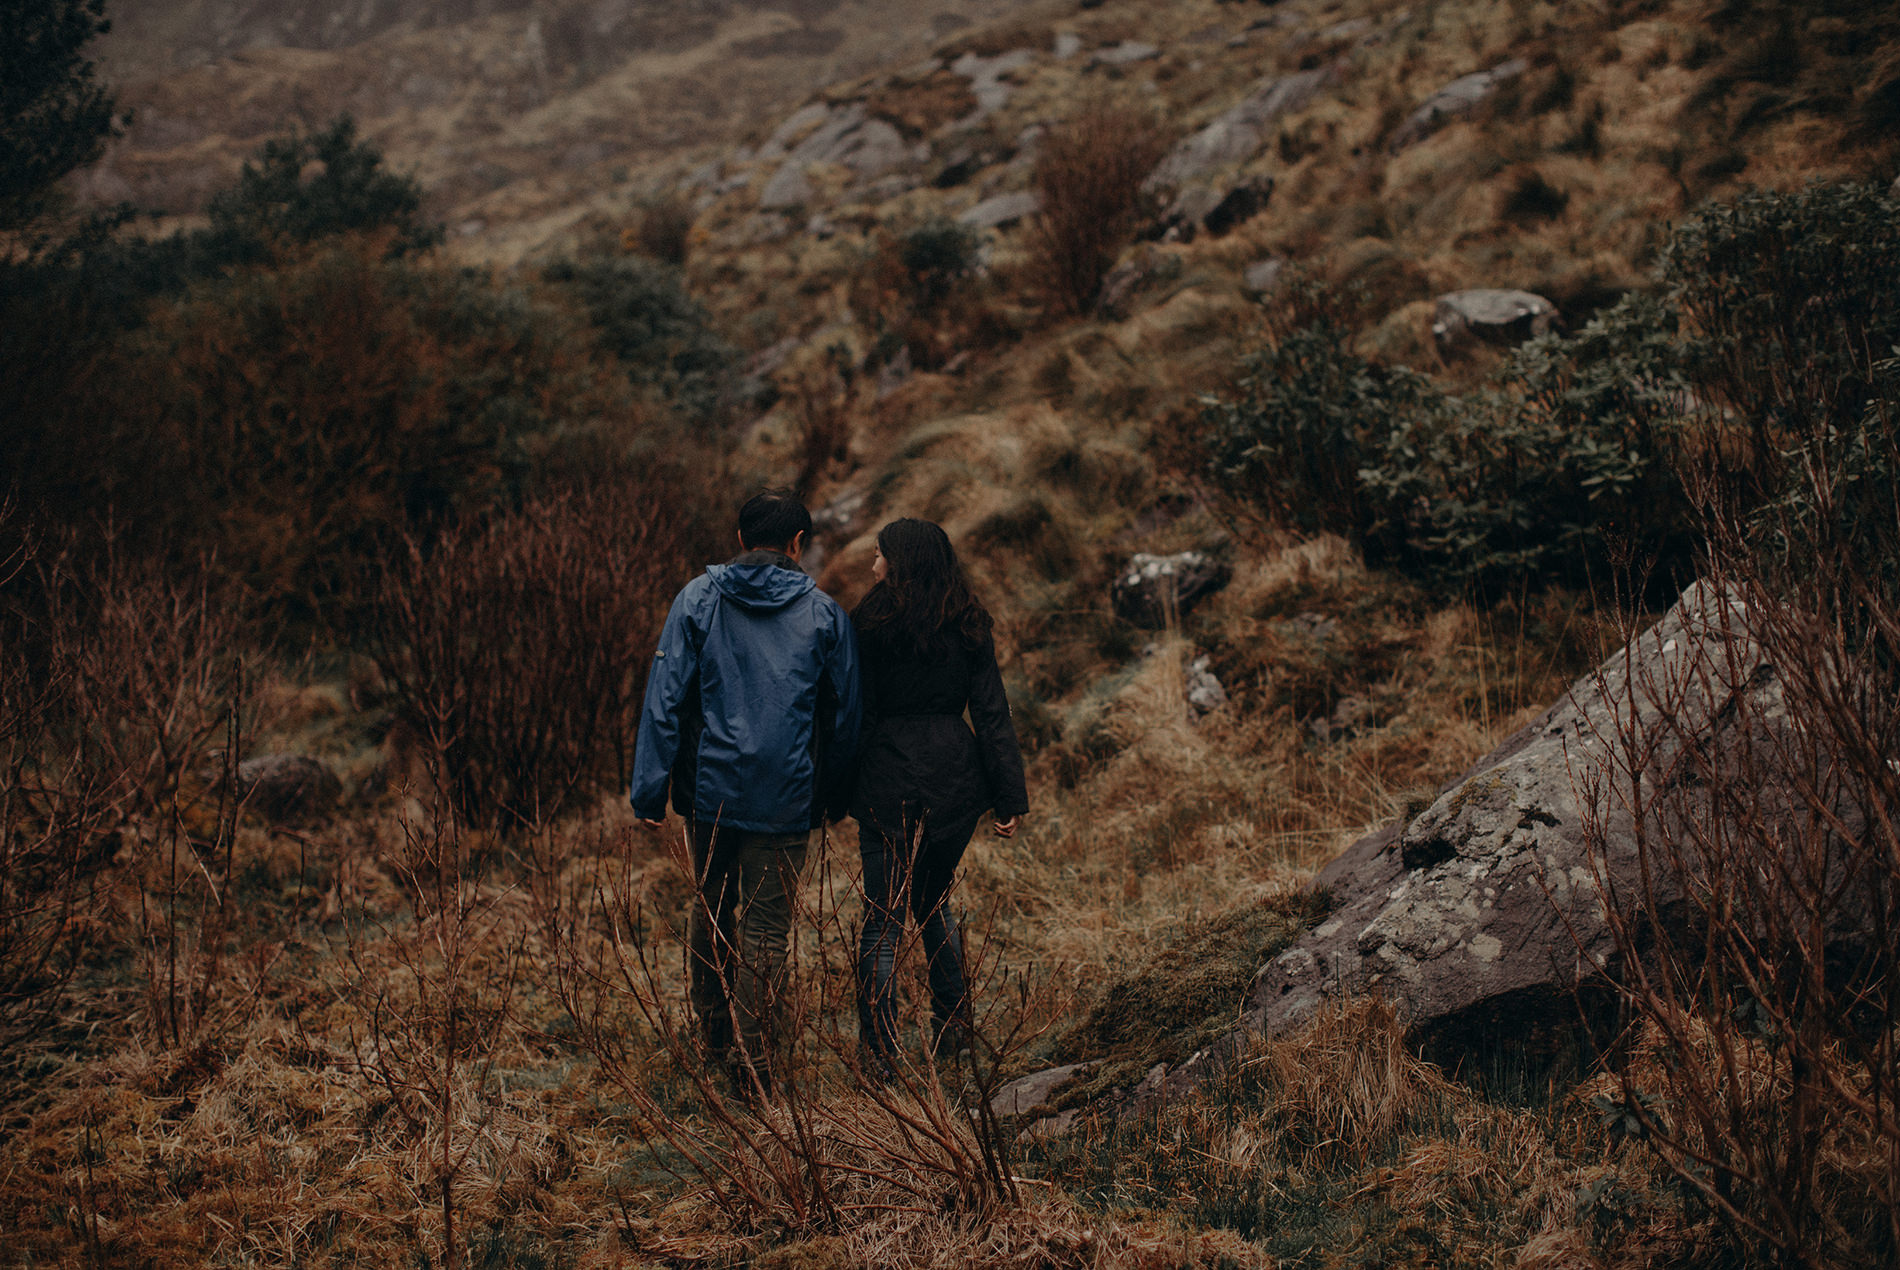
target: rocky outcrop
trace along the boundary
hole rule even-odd
[[[1092,66],[1122,67],[1153,59],[1159,56],[1160,51],[1156,45],[1134,40],[1123,40],[1117,44],[1097,51],[1090,56],[1088,64]]]
[[[1243,275],[1244,284],[1249,291],[1261,297],[1270,295],[1278,290],[1287,262],[1283,257],[1271,257],[1255,262],[1247,267]]]
[[[1027,190],[993,196],[983,200],[958,215],[958,223],[980,229],[1005,229],[1040,209],[1040,198],[1034,193]]]
[[[236,769],[237,794],[247,807],[274,822],[290,823],[320,815],[334,807],[341,798],[341,782],[326,764],[307,756],[294,754],[275,754],[244,760]]]
[[[1442,295],[1436,302],[1432,327],[1433,340],[1441,351],[1450,353],[1477,341],[1500,346],[1513,346],[1549,331],[1558,320],[1557,308],[1546,298],[1522,290],[1472,289]]]
[[[1184,669],[1184,694],[1191,712],[1197,718],[1224,707],[1229,699],[1224,687],[1212,670],[1210,656],[1203,654],[1194,658]]]
[[[1523,59],[1513,58],[1490,69],[1461,77],[1435,92],[1398,126],[1388,144],[1390,151],[1395,153],[1427,137],[1451,120],[1470,113],[1495,93],[1501,84],[1524,73],[1529,66]]]
[[[1174,146],[1161,161],[1146,182],[1151,189],[1180,189],[1220,168],[1246,161],[1258,153],[1267,140],[1269,126],[1283,116],[1306,107],[1338,76],[1331,67],[1296,73],[1263,81],[1244,100]]]
[[[1260,176],[1230,185],[1198,186],[1180,193],[1165,213],[1143,236],[1170,241],[1189,242],[1202,232],[1218,237],[1265,210],[1275,187],[1271,176]]]
[[[1227,564],[1202,552],[1188,551],[1165,556],[1137,552],[1115,581],[1112,597],[1116,615],[1148,629],[1160,629],[1188,612],[1198,601],[1224,587],[1232,576]]]
[[[1263,968],[1253,984],[1246,1016],[1248,1027],[1273,1037],[1300,1027],[1329,998],[1377,992],[1398,1007],[1415,1040],[1445,1042],[1488,1033],[1506,1022],[1514,1028],[1576,1020],[1576,991],[1595,978],[1612,953],[1605,917],[1606,895],[1628,895],[1638,857],[1617,745],[1631,734],[1674,738],[1673,744],[1706,744],[1747,693],[1754,718],[1776,715],[1780,682],[1745,629],[1739,604],[1699,583],[1656,626],[1573,685],[1568,694],[1446,789],[1415,820],[1365,837],[1322,871],[1314,885],[1331,892],[1335,905],[1326,920]]]
[[[861,102],[837,107],[809,106],[792,115],[761,148],[760,157],[770,157],[784,150],[783,161],[760,193],[760,210],[777,211],[804,205],[815,195],[807,173],[816,165],[845,166],[860,180],[869,180],[929,159],[929,146],[907,144],[894,126],[883,120],[869,117]],[[786,152],[784,148],[787,140],[808,126],[812,129]]]
[[[965,126],[973,125],[1007,104],[1014,89],[1008,78],[1034,63],[1036,54],[1030,49],[1020,48],[991,56],[983,56],[972,52],[963,54],[950,64],[949,71],[966,78],[977,103],[975,110],[959,123]]]
[[[1671,821],[1657,818],[1655,795],[1697,768],[1685,755],[1741,751],[1730,730],[1746,726],[1754,754],[1789,754],[1788,723],[1779,675],[1748,630],[1748,611],[1732,594],[1698,583],[1659,623],[1576,682],[1565,696],[1444,789],[1421,814],[1363,837],[1324,869],[1311,885],[1331,898],[1327,917],[1258,971],[1236,1028],[1172,1069],[1107,1095],[1093,1110],[1113,1117],[1194,1090],[1244,1053],[1253,1037],[1295,1033],[1329,1001],[1377,993],[1396,1008],[1412,1041],[1450,1059],[1505,1040],[1519,1051],[1538,1043],[1559,1044],[1581,1026],[1578,1004],[1595,998],[1618,968],[1608,913],[1634,913],[1638,896],[1650,921],[1679,922],[1679,890],[1654,868],[1645,894],[1633,807],[1644,807],[1649,841],[1665,841]],[[1847,903],[1845,940],[1872,924]],[[1788,778],[1763,768],[1746,778],[1769,787]],[[1060,1130],[1044,1106],[1036,1132]],[[1038,1073],[1057,1089],[1073,1077]]]

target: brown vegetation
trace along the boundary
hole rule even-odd
[[[630,747],[650,652],[645,636],[656,629],[674,588],[691,521],[665,513],[650,485],[612,475],[589,485],[544,496],[484,524],[449,530],[430,542],[410,535],[389,570],[366,633],[400,720],[416,744],[427,777],[463,824],[506,828],[539,824],[572,808],[589,791],[630,771]]]
[[[1166,119],[1205,123],[1265,76],[1322,60],[1342,77],[1231,176],[1274,175],[1273,204],[1225,236],[1147,250],[1123,317],[1092,312],[1157,149],[1153,121],[1101,100],[1042,138],[1040,224],[909,261],[891,226],[940,227],[1016,169],[882,199],[841,171],[816,175],[829,237],[758,216],[756,182],[723,188],[693,223],[688,278],[749,348],[798,336],[774,411],[749,431],[692,428],[585,348],[578,319],[352,242],[230,277],[161,307],[130,343],[57,350],[9,321],[6,347],[41,351],[153,441],[98,509],[160,511],[171,569],[42,555],[14,578],[0,654],[0,1217],[22,1262],[183,1264],[1230,1266],[1352,1264],[1682,1265],[1761,1248],[1798,1258],[1892,1246],[1893,1026],[1883,950],[1826,974],[1812,923],[1844,905],[1737,834],[1764,818],[1745,781],[1719,821],[1691,796],[1658,861],[1720,882],[1695,893],[1708,916],[1759,902],[1771,921],[1719,924],[1627,984],[1637,1023],[1600,1073],[1496,1061],[1447,1074],[1409,1052],[1391,1010],[1362,1002],[1248,1054],[1206,1094],[1120,1123],[1082,1113],[1068,1137],[1021,1141],[987,1109],[996,1081],[1070,1057],[1098,1064],[1082,1095],[1128,1087],[1225,1030],[1257,961],[1321,914],[1300,886],[1345,841],[1418,805],[1605,655],[1623,616],[1561,586],[1450,600],[1373,569],[1340,537],[1293,538],[1209,491],[1193,417],[1269,324],[1312,299],[1294,288],[1255,305],[1241,272],[1271,254],[1364,289],[1340,341],[1434,369],[1418,306],[1452,286],[1523,284],[1597,308],[1640,281],[1660,222],[1744,174],[1870,167],[1885,141],[1843,141],[1817,101],[1831,67],[1884,67],[1878,49],[1784,59],[1759,41],[1708,39],[1682,6],[1569,14],[1507,2],[1429,8],[1402,22],[1377,2],[1254,31],[1228,6],[1108,4],[962,38],[943,52],[1039,50],[974,139],[1001,156],[1104,80],[1147,91]],[[863,589],[876,525],[904,513],[945,522],[993,610],[1036,806],[1017,839],[972,843],[958,894],[982,930],[981,1044],[973,1071],[916,1063],[882,1086],[859,1068],[849,1021],[856,896],[848,825],[807,874],[787,1012],[799,1060],[779,1097],[753,1107],[704,1066],[689,1035],[677,933],[694,899],[675,841],[636,828],[619,791],[650,632],[688,564],[714,557],[738,486],[794,478],[827,517],[828,585],[847,601]],[[1862,600],[1871,578],[1730,576],[1754,599],[1826,584],[1818,612],[1773,611],[1784,654],[1831,649],[1804,692],[1848,759],[1807,770],[1803,848],[1838,863],[1845,809],[1890,810],[1892,613]],[[1133,550],[1225,555],[1234,582],[1158,633],[1115,617],[1108,584]],[[318,824],[270,825],[233,800],[232,762],[271,749],[316,754],[343,772],[348,800]],[[1423,90],[1515,54],[1533,61],[1521,88],[1393,157],[1383,143]],[[208,543],[218,572],[298,608],[336,615],[305,660],[237,625],[256,605],[185,570]],[[961,80],[935,69],[872,104],[918,132],[966,109]],[[1045,52],[1072,23],[1090,48],[1127,37],[1171,40],[1168,76]],[[1734,452],[1792,453],[1748,399],[1781,392],[1799,365],[1733,385]],[[1231,700],[1204,716],[1188,708],[1186,667],[1205,655]],[[67,428],[45,488],[86,467],[89,432]],[[1748,878],[1667,853],[1671,842],[1760,865]],[[1875,814],[1865,869],[1891,889],[1890,837]],[[666,258],[684,244],[660,218],[625,244]],[[1892,94],[1863,74],[1850,108],[1872,120]],[[641,352],[662,384],[682,351],[662,338]],[[7,404],[58,398],[23,375]]]
[[[1041,205],[1030,231],[1031,275],[1054,311],[1064,314],[1085,314],[1093,307],[1103,280],[1134,232],[1143,183],[1165,152],[1168,140],[1151,115],[1104,98],[1085,104],[1075,115],[1052,127],[1040,141],[1031,182]]]

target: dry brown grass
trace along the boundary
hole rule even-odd
[[[895,514],[945,522],[997,615],[1020,722],[1033,737],[1031,818],[1016,840],[972,843],[958,897],[985,914],[1001,963],[1069,985],[1030,1019],[1055,1037],[1167,943],[1287,894],[1358,832],[1399,814],[1549,702],[1602,648],[1586,602],[1556,593],[1490,609],[1429,606],[1331,541],[1274,543],[1196,508],[1197,483],[1157,425],[1227,372],[1258,319],[1237,275],[1268,252],[1337,262],[1387,291],[1364,340],[1421,364],[1419,295],[1466,285],[1531,285],[1559,299],[1634,282],[1657,223],[1680,213],[1707,154],[1680,155],[1701,13],[1683,0],[1633,19],[1502,1],[1424,9],[1383,43],[1350,50],[1343,84],[1292,118],[1241,174],[1276,177],[1272,205],[1226,238],[1167,247],[1127,320],[1030,334],[1027,296],[986,295],[996,326],[954,376],[920,375],[882,404],[855,392],[807,439],[790,408],[750,432],[736,462],[787,476],[811,453],[814,502],[848,487],[869,491],[863,536],[837,550],[826,582],[849,602],[866,586],[871,532]],[[796,1236],[735,1226],[646,1144],[653,1126],[573,1043],[572,1022],[534,971],[515,983],[478,1061],[449,1068],[433,1113],[405,1118],[376,1065],[375,1002],[439,1025],[402,958],[431,927],[403,914],[401,794],[391,792],[293,837],[241,824],[226,881],[248,917],[222,963],[232,998],[256,1003],[204,1045],[164,1045],[150,1029],[128,933],[147,879],[123,878],[96,913],[107,952],[86,964],[60,1017],[1,1061],[0,1219],[21,1262],[393,1264],[441,1259],[443,1178],[470,1251],[507,1263],[936,1266],[1215,1266],[1380,1258],[1389,1264],[1564,1266],[1687,1264],[1705,1244],[1649,1157],[1614,1142],[1592,1097],[1617,1091],[1603,1082],[1487,1102],[1407,1054],[1377,1007],[1354,1008],[1254,1053],[1229,1084],[1149,1125],[1080,1135],[1022,1171],[1021,1204],[989,1214],[865,1211],[834,1229]],[[918,188],[886,204],[842,203],[828,241],[759,221],[755,189],[725,193],[698,218],[688,271],[757,348],[795,331],[810,340],[794,367],[842,341],[856,360],[878,335],[854,297],[879,229],[962,211],[972,191]],[[538,968],[552,952],[529,896],[551,878],[566,886],[617,842],[640,903],[677,921],[691,889],[611,796],[545,835],[539,873],[487,838],[469,844],[490,862],[478,962],[516,946]],[[1187,35],[1243,16],[1213,2],[1147,8],[1117,2],[1057,16],[1089,41],[1156,37],[1206,64],[1154,82],[1156,108],[1192,127],[1319,47],[1259,34],[1244,49]],[[1108,614],[1107,581],[1132,550],[1229,550],[1236,578],[1172,632],[1136,632]],[[383,759],[347,683],[287,674],[266,694],[284,707],[272,743],[330,754],[365,785]],[[1393,122],[1436,86],[1518,51],[1539,60],[1515,109],[1478,114],[1391,158],[1382,147]],[[1829,172],[1858,163],[1830,120],[1788,115],[1735,142],[1752,175]],[[1105,77],[1076,60],[1037,62],[986,128],[1000,142],[1066,113]],[[963,107],[958,87],[935,75],[874,100],[913,129]],[[1235,701],[1196,723],[1182,701],[1182,663],[1208,652]],[[459,204],[501,219],[549,216],[563,181]],[[1571,197],[1561,211],[1524,218],[1503,195],[1527,169]],[[1308,28],[1394,9],[1366,0],[1305,15]],[[993,243],[999,279],[1028,257],[1020,230]],[[840,171],[817,174],[821,202],[865,197]],[[881,1124],[847,1093],[824,1104],[839,1123]],[[1034,30],[968,40],[999,48],[1050,37],[1039,11]],[[678,1083],[652,1092],[685,1119],[702,1109]],[[1351,726],[1317,735],[1348,696],[1366,706]],[[1120,88],[1147,95],[1152,69],[1119,71]],[[827,884],[850,891],[849,836]],[[674,1010],[684,985],[663,973],[655,983]],[[736,86],[731,68],[710,68],[712,92]],[[532,234],[489,244],[503,256],[521,252]],[[1146,1168],[1102,1180],[1111,1158]],[[1666,1056],[1645,1040],[1637,1070]]]

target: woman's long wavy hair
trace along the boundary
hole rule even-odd
[[[957,641],[974,651],[991,639],[992,617],[972,592],[949,537],[938,524],[920,519],[902,518],[888,523],[878,532],[877,545],[887,564],[886,578],[874,586],[853,612],[853,621],[862,636],[890,641],[899,649],[923,658],[943,657]]]

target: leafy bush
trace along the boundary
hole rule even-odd
[[[736,350],[713,330],[708,312],[687,293],[677,268],[654,261],[634,258],[597,258],[584,261],[561,260],[546,269],[545,279],[575,297],[593,325],[600,348],[617,359],[634,385],[651,391],[689,417],[701,421],[714,420],[729,403],[736,388]]]
[[[215,257],[229,261],[268,258],[288,245],[305,244],[347,233],[385,229],[391,232],[389,250],[392,256],[425,249],[442,241],[442,228],[421,219],[421,189],[412,179],[383,170],[381,153],[374,146],[357,140],[354,121],[342,114],[322,133],[267,140],[256,163],[245,162],[236,184],[213,197],[209,209],[211,224],[207,245]]]
[[[282,268],[199,288],[129,341],[113,376],[119,386],[90,407],[91,434],[54,436],[45,482],[72,481],[48,491],[54,514],[72,497],[99,499],[147,539],[186,557],[205,554],[285,618],[347,617],[376,561],[408,532],[516,497],[540,464],[550,439],[605,427],[628,414],[596,367],[567,350],[559,316],[492,287],[481,276],[414,269],[365,246],[344,244]]]
[[[93,65],[81,53],[93,37],[109,30],[102,0],[55,0],[26,4],[11,0],[0,11],[8,35],[0,44],[0,169],[0,229],[14,229],[30,222],[40,209],[57,179],[97,157],[113,128],[113,98],[93,81]]]
[[[913,306],[921,311],[934,308],[943,302],[960,282],[974,272],[977,266],[981,235],[974,228],[939,215],[927,220],[903,235],[898,248],[900,262],[905,272]]]
[[[1663,252],[1661,272],[1678,306],[1703,337],[1693,369],[1698,388],[1728,412],[1714,439],[1732,452],[1726,476],[1737,498],[1767,501],[1800,494],[1810,465],[1848,463],[1871,480],[1880,476],[1866,468],[1874,453],[1864,442],[1865,429],[1886,427],[1869,409],[1881,392],[1877,363],[1900,344],[1900,311],[1892,301],[1900,286],[1900,202],[1874,184],[1813,184],[1796,193],[1756,192],[1704,209],[1676,232]]]
[[[1230,492],[1280,526],[1305,534],[1337,532],[1359,545],[1369,564],[1393,566],[1445,586],[1493,589],[1524,579],[1581,579],[1614,559],[1682,559],[1687,504],[1670,464],[1686,390],[1668,310],[1654,300],[1631,300],[1593,322],[1573,341],[1547,337],[1523,346],[1506,365],[1501,389],[1451,396],[1416,371],[1378,366],[1348,352],[1348,331],[1325,314],[1293,328],[1247,362],[1233,396],[1206,400],[1201,418],[1216,476]]]
[[[1900,317],[1889,300],[1900,287],[1900,205],[1874,186],[1848,184],[1751,195],[1705,209],[1673,235],[1663,254],[1657,295],[1628,297],[1571,337],[1542,336],[1514,352],[1494,389],[1454,398],[1410,371],[1380,368],[1346,351],[1351,330],[1325,311],[1310,314],[1246,363],[1232,393],[1208,402],[1201,418],[1216,473],[1228,490],[1283,528],[1344,533],[1363,548],[1370,564],[1392,564],[1443,583],[1490,587],[1519,579],[1586,579],[1613,562],[1654,567],[1659,586],[1672,585],[1688,567],[1696,538],[1692,504],[1780,509],[1782,551],[1804,550],[1788,533],[1820,516],[1865,524],[1868,558],[1894,555],[1900,536],[1867,537],[1882,520],[1858,514],[1856,498],[1900,478],[1880,437],[1893,426],[1891,410],[1873,407],[1884,391],[1877,354],[1900,345]],[[1684,487],[1684,463],[1707,455],[1718,461],[1695,463],[1695,488]]]

